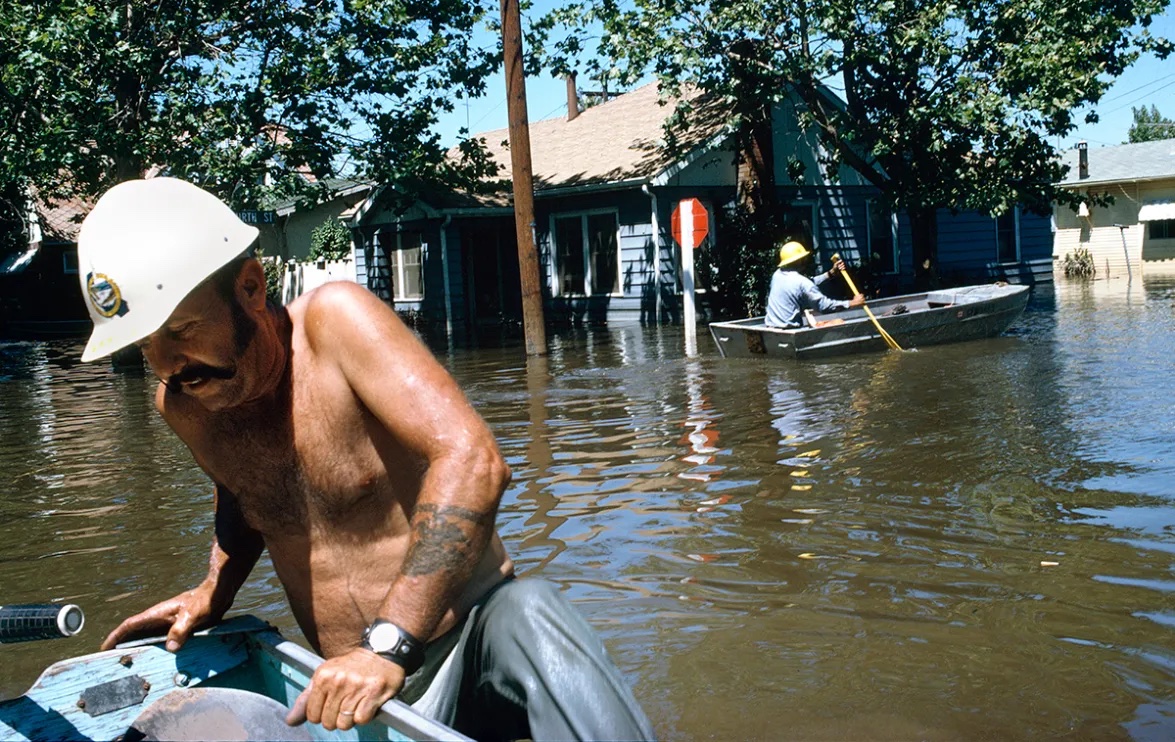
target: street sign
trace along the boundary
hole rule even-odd
[[[247,224],[274,224],[276,220],[276,212],[263,210],[242,210],[237,212],[238,217]]]
[[[698,247],[708,234],[708,214],[705,208],[697,198],[690,198],[681,200],[673,211],[671,217],[671,233],[676,242],[683,247],[687,247],[686,243],[683,238],[691,238],[688,247]]]
[[[686,355],[691,357],[697,354],[696,327],[696,311],[694,250],[704,240],[708,233],[708,215],[706,209],[697,198],[688,198],[680,201],[673,211],[671,217],[671,233],[681,247],[682,311],[682,322],[684,326],[686,345]]]

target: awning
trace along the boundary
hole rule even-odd
[[[1168,201],[1166,202],[1150,202],[1143,205],[1140,209],[1138,220],[1141,222],[1171,220],[1175,220],[1175,201]]]

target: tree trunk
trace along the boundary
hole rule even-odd
[[[751,212],[765,211],[771,213],[776,202],[773,143],[770,110],[758,112],[754,119],[745,122],[743,134],[740,138],[743,143],[738,162],[738,195],[741,204]]]
[[[915,289],[920,290],[928,290],[939,287],[939,280],[937,249],[937,210],[933,208],[920,207],[907,210],[911,225]]]

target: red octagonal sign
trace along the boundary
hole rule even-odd
[[[708,212],[697,198],[690,198],[680,201],[673,211],[671,218],[671,232],[674,239],[683,247],[687,246],[683,239],[691,239],[688,247],[697,247],[708,234]]]

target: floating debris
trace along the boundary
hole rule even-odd
[[[790,474],[794,477],[805,477],[810,473],[806,470],[793,470]]]
[[[820,508],[797,508],[792,511],[801,514],[824,514],[829,512],[828,510]]]
[[[812,484],[791,484],[791,490],[796,491],[806,491],[812,489]]]
[[[1041,561],[1039,566],[1046,567],[1050,567],[1059,566],[1059,562],[1053,561]]]

